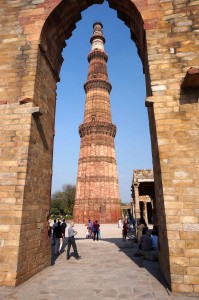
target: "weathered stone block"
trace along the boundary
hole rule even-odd
[[[185,267],[183,266],[189,266],[190,260],[189,262],[189,258],[183,257],[170,257],[170,263],[171,261],[172,265],[177,265]]]
[[[173,240],[169,240],[169,246],[172,248],[177,248],[175,249],[183,248],[184,250],[185,246],[185,240],[180,240],[182,239],[177,240],[175,239]]]
[[[193,276],[199,276],[199,265],[198,267],[196,266],[194,267],[188,267],[187,270],[187,274]]]
[[[168,240],[169,239],[173,240],[176,239],[176,240],[180,239],[180,233],[177,231],[167,231]]]
[[[199,224],[183,224],[184,231],[189,231],[190,232],[191,231],[198,232],[198,237],[199,235]],[[198,218],[193,219],[195,220],[196,223],[198,220]]]
[[[171,268],[171,273],[179,275],[185,275],[187,271],[185,270],[187,270],[187,266],[177,265],[178,264],[173,264],[169,267]]]
[[[170,224],[179,222],[179,216],[176,216],[176,214],[171,216],[168,215],[166,218],[167,222],[170,223]],[[169,228],[168,229],[169,231]]]
[[[173,283],[183,283],[184,281],[184,275],[181,275],[171,274],[171,278]]]
[[[0,225],[0,231],[3,232],[9,232],[10,230],[10,225]]]
[[[199,239],[195,239],[197,240],[187,240],[185,244],[186,249],[199,249]]]
[[[184,248],[171,248],[169,249],[170,255],[171,256],[176,256],[179,257],[177,256],[182,257],[184,256]]]
[[[190,258],[193,257],[197,257],[198,259],[199,255],[199,249],[185,249],[185,256]]]
[[[193,291],[193,286],[191,284],[179,283],[174,283],[172,284],[172,288],[175,292],[176,291],[183,293],[192,293]]]
[[[190,258],[190,266],[192,266],[197,267],[195,266],[199,267],[199,257],[196,258],[192,257],[194,258]]]
[[[184,283],[187,284],[198,285],[199,283],[199,278],[198,274],[194,276],[193,274],[191,275],[185,275],[184,278]]]

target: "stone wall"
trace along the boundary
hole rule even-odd
[[[25,280],[49,263],[50,251],[46,234],[46,218],[48,213],[51,178],[51,169],[56,83],[59,79],[59,73],[62,62],[61,53],[66,39],[70,37],[77,21],[81,18],[81,11],[94,3],[103,3],[103,1],[70,1],[48,0],[27,1],[23,0],[11,1],[0,0],[1,23],[0,32],[0,68],[3,75],[0,80],[0,109],[1,113],[0,126],[0,179],[0,281],[2,285],[14,285]],[[154,169],[158,213],[161,217],[160,233],[161,239],[161,268],[173,291],[188,292],[199,292],[199,224],[198,219],[199,213],[198,190],[199,182],[199,169],[198,126],[199,122],[198,101],[199,96],[197,75],[191,75],[192,80],[180,87],[190,67],[199,69],[199,45],[198,41],[199,25],[199,6],[197,0],[184,1],[166,0],[143,1],[137,0],[133,1],[108,0],[110,7],[116,10],[120,19],[124,21],[131,31],[131,37],[137,46],[146,76],[147,98],[145,103],[148,107]],[[32,252],[28,243],[30,237],[31,245],[36,244]],[[38,114],[43,109],[42,115]]]
[[[198,217],[198,203],[197,199],[198,191],[198,151],[197,147],[198,139],[197,132],[198,116],[198,88],[192,89],[191,86],[184,91],[181,86],[187,71],[190,67],[199,66],[199,61],[198,56],[195,51],[198,46],[197,39],[199,25],[195,15],[195,8],[194,1],[187,5],[184,3],[176,4],[166,3],[170,6],[164,11],[163,19],[171,27],[166,30],[155,31],[153,30],[148,32],[148,55],[153,97],[146,98],[146,103],[148,107],[152,141],[155,186],[156,190],[156,201],[159,221],[160,233],[160,258],[161,268],[168,282],[171,282],[172,289],[183,292],[199,292],[199,282],[197,276],[199,269],[196,257],[199,255],[199,245],[197,241],[199,236]]]

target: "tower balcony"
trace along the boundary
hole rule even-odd
[[[91,121],[93,122],[85,123],[81,124],[79,127],[79,133],[81,138],[85,136],[85,135],[98,134],[103,134],[108,135],[114,137],[115,137],[117,129],[115,124],[105,122]]]
[[[108,55],[104,51],[97,49],[98,50],[94,50],[89,53],[88,57],[88,61],[89,63],[91,59],[96,58],[101,58],[105,60],[107,63],[108,59]]]
[[[96,79],[95,80],[91,80],[87,81],[84,85],[84,89],[87,94],[87,92],[88,90],[98,88],[106,89],[110,94],[112,87],[112,86],[108,81]]]

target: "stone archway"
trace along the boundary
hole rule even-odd
[[[76,1],[42,0],[32,3],[22,0],[17,2],[0,0],[3,15],[1,19],[2,26],[0,30],[2,41],[0,45],[1,59],[1,69],[5,73],[0,83],[1,142],[0,157],[0,197],[1,221],[0,256],[1,264],[0,279],[1,285],[16,285],[26,280],[50,264],[50,246],[47,236],[47,220],[50,202],[55,109],[56,103],[56,87],[62,62],[61,52],[76,23],[81,17],[81,11],[93,4],[103,4],[103,0]],[[197,38],[198,32],[198,12],[197,0],[178,4],[174,1],[156,1],[152,3],[128,0],[124,1],[108,0],[110,7],[116,10],[120,19],[124,21],[131,31],[131,36],[137,46],[146,76],[147,97],[146,102],[148,109],[152,147],[155,183],[160,236],[160,263],[164,276],[172,290],[184,292],[199,292],[198,274],[199,270],[198,259],[199,254],[198,197],[199,166],[198,157],[198,125],[199,121],[198,102],[199,81],[198,76],[199,59]]]

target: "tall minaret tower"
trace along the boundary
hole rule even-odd
[[[116,126],[112,124],[110,104],[110,97],[111,85],[108,80],[106,64],[108,57],[104,50],[105,39],[102,32],[103,25],[99,22],[93,24],[93,34],[90,40],[91,44],[91,51],[88,56],[89,67],[87,80],[84,86],[86,97],[84,117],[84,122],[79,127],[79,132],[81,139],[80,153],[78,165],[78,170],[74,211],[74,221],[78,223],[87,223],[89,218],[93,221],[97,219],[99,223],[116,223],[121,216],[120,200],[118,184],[118,179],[114,141],[116,133]]]

